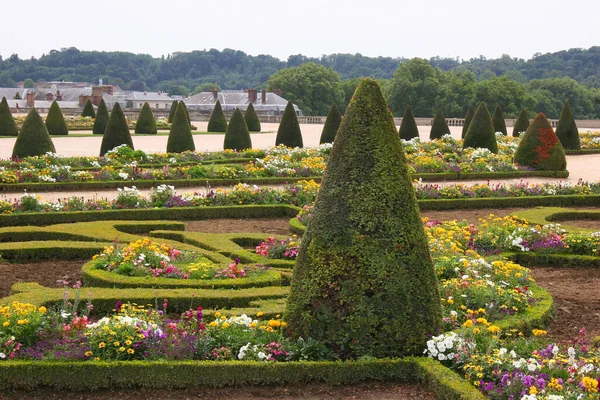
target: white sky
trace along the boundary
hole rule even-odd
[[[127,51],[159,56],[178,51],[232,48],[252,55],[269,54],[284,60],[292,53],[315,57],[333,53],[360,53],[367,56],[414,57],[450,56],[467,59],[481,55],[494,59],[506,53],[513,57],[530,58],[537,52],[546,53],[578,47],[585,48],[600,44],[600,30],[597,23],[600,16],[600,0],[498,0],[414,0],[410,1],[374,0],[225,0],[53,0],[2,0],[2,11],[0,15],[0,55],[5,58],[16,52],[22,58],[37,57],[54,49],[76,47],[81,50]]]

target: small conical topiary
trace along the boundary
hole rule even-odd
[[[88,99],[82,111],[81,117],[88,117],[95,118],[96,116],[96,114],[93,106],[91,100]]]
[[[167,153],[180,153],[186,151],[195,151],[195,145],[188,118],[185,111],[185,105],[182,100],[178,105],[173,119],[167,143]]]
[[[568,101],[565,101],[556,129],[556,134],[560,141],[564,149],[571,150],[580,150],[581,146],[578,128],[575,122],[572,110]]]
[[[374,357],[396,357],[422,354],[429,334],[438,334],[442,323],[440,299],[433,263],[402,146],[391,113],[376,81],[368,78],[361,81],[354,94],[336,136],[311,219],[303,238],[293,273],[285,318],[288,323],[288,331],[294,337],[310,337],[328,344],[343,358]]]
[[[186,115],[186,117],[190,126],[190,128],[192,127],[191,120],[188,109],[184,101],[180,101],[179,103],[181,104],[183,108]]]
[[[408,141],[414,138],[420,138],[419,133],[417,125],[411,108],[408,104],[405,108],[399,131],[399,135],[401,139]]]
[[[442,136],[449,134],[451,134],[450,129],[447,123],[444,115],[442,111],[438,110],[434,118],[431,129],[430,134],[430,140],[437,139],[441,139]]]
[[[566,170],[566,159],[563,147],[546,117],[543,113],[538,113],[522,137],[514,156],[514,162],[522,166],[527,166],[539,171],[561,171]]]
[[[104,156],[109,151],[116,147],[124,144],[128,146],[132,149],[134,149],[133,143],[125,116],[118,102],[116,102],[113,108],[107,123],[101,145],[100,156]]]
[[[222,109],[219,99],[217,101],[214,108],[208,123],[207,132],[226,132],[227,128],[227,121]]]
[[[260,132],[261,130],[261,125],[260,120],[252,104],[253,103],[250,103],[245,112],[244,117],[246,123],[249,131],[252,132]]]
[[[530,123],[527,112],[525,108],[522,108],[522,109],[517,118],[514,125],[512,135],[514,137],[518,137],[523,133],[526,131],[530,124]]]
[[[288,147],[303,147],[303,140],[297,116],[293,105],[291,101],[288,101],[280,122],[277,133],[275,145],[284,145]]]
[[[178,102],[176,99],[172,104],[170,109],[168,119],[168,123],[172,123],[176,110],[177,110]]]
[[[461,134],[461,139],[465,139],[466,133],[475,113],[475,109],[470,105],[466,115],[464,121]]]
[[[244,117],[238,107],[236,108],[229,122],[224,139],[224,149],[230,149],[240,151],[252,148],[252,144],[250,134],[246,123]]]
[[[22,159],[31,156],[40,156],[49,152],[56,153],[55,147],[49,134],[45,124],[36,109],[32,108],[24,121],[20,132],[14,144],[12,155],[12,159]]]
[[[463,142],[463,148],[486,148],[494,153],[498,153],[498,147],[494,128],[490,113],[489,112],[485,103],[481,102],[476,111],[470,124]]]
[[[0,103],[0,136],[18,136],[18,128],[15,120],[11,112],[7,101],[5,97],[3,97]]]
[[[321,135],[319,144],[328,143],[333,143],[338,129],[341,123],[342,117],[338,107],[335,103],[330,107]]]
[[[64,119],[63,114],[57,102],[53,101],[49,110],[45,123],[47,129],[50,135],[68,135],[68,128]]]
[[[156,134],[157,130],[156,121],[148,102],[145,102],[141,110],[135,125],[135,134]]]
[[[495,133],[496,132],[500,132],[504,135],[506,136],[508,135],[504,117],[502,110],[500,106],[501,105],[497,105],[493,114],[492,119],[493,124]]]
[[[101,99],[94,122],[93,130],[93,134],[104,134],[105,130],[109,117],[108,110],[105,103],[103,99]]]

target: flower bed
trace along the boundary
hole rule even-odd
[[[94,124],[95,119],[90,117],[74,116],[63,116],[69,130],[72,131],[83,131],[87,130],[92,131]],[[166,118],[160,117],[156,119],[156,123],[157,129],[162,130],[169,130],[171,127]],[[26,117],[24,116],[18,116],[14,118],[18,128],[20,130],[23,123]],[[136,124],[137,120],[127,120],[130,129],[135,129]]]

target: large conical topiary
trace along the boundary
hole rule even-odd
[[[100,156],[104,156],[109,151],[116,147],[124,144],[128,146],[132,149],[134,149],[133,143],[125,116],[118,102],[116,102],[113,108],[106,126],[100,149]]]
[[[514,162],[522,166],[527,166],[536,170],[551,171],[561,171],[566,170],[566,159],[563,147],[546,117],[543,113],[539,113],[532,122],[521,139],[514,156]]]
[[[491,116],[485,103],[481,102],[477,109],[473,118],[470,124],[463,142],[463,148],[486,148],[494,153],[498,153],[498,146]]]
[[[47,129],[50,135],[68,135],[68,128],[64,119],[63,114],[57,102],[53,101],[49,110],[45,123]]]
[[[303,140],[297,116],[293,105],[291,101],[288,101],[280,122],[277,133],[275,145],[284,145],[288,147],[303,147]]]
[[[18,136],[18,128],[14,118],[11,112],[7,101],[5,97],[3,97],[0,103],[0,136]]]
[[[230,149],[239,151],[252,148],[252,144],[250,134],[246,123],[244,117],[239,108],[236,108],[230,120],[224,139],[224,149]]]
[[[185,105],[182,100],[178,105],[173,119],[167,143],[167,153],[180,153],[186,151],[195,151],[195,145],[188,118],[185,111]]]
[[[473,118],[475,113],[475,109],[470,105],[468,109],[467,113],[465,117],[461,133],[461,138],[464,139],[469,126]]]
[[[172,104],[170,109],[168,119],[168,123],[172,123],[176,110],[177,110],[178,102],[176,99]]]
[[[328,143],[333,143],[338,129],[341,123],[342,117],[338,107],[335,103],[330,107],[321,135],[319,144]]]
[[[514,137],[518,137],[523,133],[526,131],[530,124],[529,118],[528,117],[527,110],[523,107],[517,118],[514,125],[512,135]]]
[[[419,138],[419,133],[417,125],[411,108],[408,104],[405,108],[399,131],[399,135],[401,139],[408,141],[414,138]]]
[[[88,99],[86,103],[83,108],[81,116],[84,117],[96,118],[96,114],[92,103],[91,100]]]
[[[502,110],[500,106],[501,105],[497,105],[494,111],[492,118],[492,120],[495,132],[500,132],[504,135],[506,136],[508,135],[504,117]]]
[[[152,111],[148,102],[145,102],[141,110],[136,122],[135,131],[136,134],[156,134],[157,130],[156,121]]]
[[[50,152],[54,153],[56,152],[54,144],[42,119],[36,109],[32,108],[28,114],[22,126],[13,148],[12,156],[13,160],[17,158],[21,159],[30,156],[40,156]]]
[[[363,79],[357,88],[337,133],[312,216],[304,235],[293,273],[285,318],[292,337],[311,337],[329,344],[344,358],[367,356],[390,357],[422,354],[429,334],[437,334],[441,327],[441,307],[435,272],[403,149],[386,102],[376,81],[372,79]]]
[[[217,100],[208,123],[207,132],[226,132],[227,128],[227,121],[222,109],[221,105],[219,100]]]
[[[93,130],[93,134],[104,134],[106,126],[108,122],[109,116],[108,110],[105,103],[103,99],[101,99],[94,122]]]
[[[578,128],[575,122],[572,110],[568,101],[565,101],[556,129],[556,134],[560,141],[564,149],[571,150],[580,150],[581,146]]]
[[[442,111],[438,110],[434,118],[431,129],[430,134],[430,140],[437,139],[441,139],[442,136],[449,134],[451,134],[450,129],[447,123],[444,115]]]
[[[190,126],[190,128],[192,127],[191,120],[189,113],[189,111],[184,101],[180,101],[179,103],[181,104],[183,108],[186,115],[186,117]]]
[[[260,120],[252,104],[253,103],[250,103],[247,108],[245,112],[244,117],[246,123],[249,131],[252,132],[260,132],[261,130],[261,125]]]

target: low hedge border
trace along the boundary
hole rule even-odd
[[[158,164],[142,163],[136,164],[136,168],[143,168],[150,169],[154,168],[159,169],[167,166],[170,167],[178,167],[202,165],[216,165],[229,164],[233,165],[249,163],[255,160],[252,158],[232,158],[228,159],[219,159],[209,160],[193,161],[170,163],[156,163]],[[94,171],[98,170],[98,167],[75,167],[71,168],[71,171]],[[106,166],[111,166],[117,168],[123,167],[124,168],[128,168],[123,165],[113,165],[109,164]]]
[[[600,205],[600,195],[555,195],[553,196],[534,196],[494,198],[477,198],[455,199],[419,199],[418,204],[421,211],[432,210],[476,209],[485,208],[502,208],[521,207],[525,208],[539,206],[552,206],[557,207],[580,206],[596,206]]]
[[[534,224],[543,225],[555,222],[559,222],[571,220],[591,220],[596,221],[600,220],[600,211],[585,210],[581,210],[558,207],[547,207],[545,208],[539,207],[533,209],[521,211],[512,214],[517,218],[522,219]],[[596,230],[589,228],[581,228],[569,225],[561,224],[561,227],[571,232],[593,232]]]
[[[596,154],[600,154],[600,149],[584,149],[574,150],[570,150],[564,149],[565,155],[585,155]]]
[[[546,327],[553,318],[555,309],[553,299],[549,292],[534,284],[529,286],[536,300],[535,304],[522,312],[493,322],[497,326],[504,330],[516,329],[522,331],[531,330],[535,328],[539,328]]]
[[[545,266],[571,268],[600,268],[600,257],[596,256],[577,255],[569,254],[556,254],[534,253],[512,253],[509,257],[515,262],[527,267]]]

